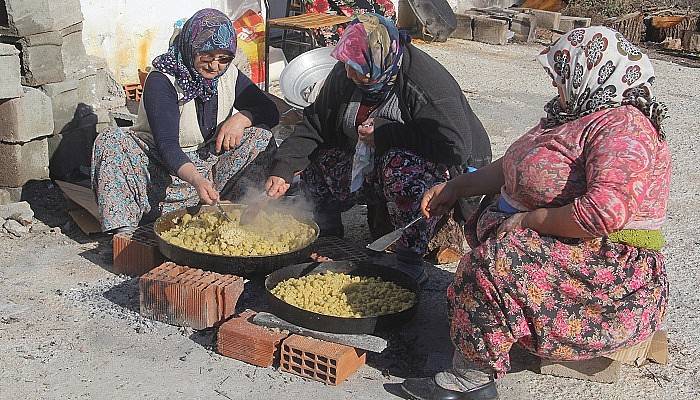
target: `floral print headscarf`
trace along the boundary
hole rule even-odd
[[[359,16],[349,24],[331,55],[338,60],[348,65],[364,76],[370,78],[370,84],[358,86],[365,94],[365,98],[371,101],[383,101],[391,90],[400,69],[403,53],[403,43],[409,42],[410,38],[406,35],[402,35],[391,20],[375,13],[366,13]]]
[[[157,70],[175,77],[176,82],[185,95],[179,102],[183,104],[197,97],[207,101],[217,94],[217,85],[218,77],[213,79],[206,79],[197,72],[194,67],[194,58],[198,53],[216,50],[226,50],[234,56],[236,52],[236,34],[231,21],[223,12],[213,9],[202,9],[188,19],[166,53],[155,58],[152,63]],[[223,75],[224,71],[218,76]]]
[[[567,107],[562,107],[557,96],[544,107],[548,115],[544,122],[545,127],[552,127],[604,109],[627,105],[633,105],[642,111],[651,121],[659,133],[660,139],[665,138],[661,123],[666,117],[667,107],[653,97],[651,87],[655,79],[654,70],[649,58],[619,33],[606,27],[597,26],[589,28],[572,30],[546,49],[538,56],[538,60],[556,83],[564,86],[564,101]]]

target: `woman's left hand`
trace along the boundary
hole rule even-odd
[[[219,153],[233,149],[239,146],[242,140],[244,130],[252,125],[250,118],[241,112],[239,112],[226,119],[225,121],[221,126],[217,135],[216,142],[216,152]]]
[[[528,213],[526,212],[521,212],[513,215],[503,222],[499,227],[495,236],[500,239],[504,237],[508,233],[517,230],[526,228],[524,227],[523,222]]]
[[[374,140],[373,136],[374,128],[374,122],[373,118],[369,118],[358,126],[358,139],[364,142],[368,145],[374,147]]]

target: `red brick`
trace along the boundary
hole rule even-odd
[[[234,314],[237,301],[243,291],[243,278],[231,275],[225,275],[177,265],[171,262],[166,262],[143,275],[139,281],[141,314],[152,319],[178,326],[189,326],[196,329],[202,329],[218,325]]]
[[[366,362],[366,352],[352,347],[297,335],[292,335],[282,343],[281,353],[280,370],[328,384],[337,385],[344,381]]]
[[[152,225],[147,225],[128,232],[124,232],[114,235],[113,240],[113,272],[120,274],[125,274],[131,276],[139,276],[160,265],[165,260],[158,248],[155,234]]]
[[[279,356],[280,343],[289,335],[284,332],[276,331],[256,325],[248,320],[256,314],[249,310],[230,320],[221,325],[218,332],[217,343],[217,350],[222,355],[261,367],[271,367]]]

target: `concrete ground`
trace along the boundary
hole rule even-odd
[[[395,385],[407,376],[422,376],[445,366],[450,354],[444,292],[455,266],[434,267],[417,316],[412,322],[387,334],[391,347],[381,355],[372,355],[367,365],[339,387],[330,387],[269,369],[260,369],[218,355],[212,351],[212,331],[195,332],[143,319],[138,315],[138,292],[134,280],[109,273],[109,240],[84,237],[66,218],[62,196],[47,181],[33,184],[29,200],[42,223],[23,239],[0,237],[0,399],[159,399],[163,398],[202,399],[369,399],[394,398]],[[665,229],[670,243],[666,251],[672,292],[667,325],[670,342],[670,363],[666,366],[624,367],[619,384],[599,384],[538,375],[533,358],[515,348],[512,373],[498,383],[502,399],[700,399],[699,319],[700,299],[696,285],[700,277],[700,254],[698,232],[700,201],[700,179],[698,150],[700,70],[655,60],[658,78],[656,94],[669,105],[668,138],[673,153],[674,169],[668,222]],[[534,59],[540,48],[536,46],[511,45],[502,47],[454,40],[444,44],[421,45],[453,73],[492,137],[495,154],[500,156],[511,142],[539,119],[544,103],[555,94],[544,71]],[[357,207],[344,215],[349,240],[362,247],[370,237],[364,222],[364,209]],[[256,297],[247,295],[244,304],[251,304]]]

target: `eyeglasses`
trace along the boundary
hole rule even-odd
[[[211,64],[215,62],[222,65],[227,65],[227,64],[231,63],[234,57],[230,56],[224,56],[214,57],[206,55],[199,55],[199,61],[204,63]]]

